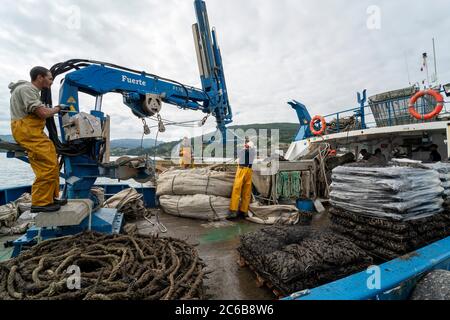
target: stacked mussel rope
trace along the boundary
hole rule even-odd
[[[171,238],[160,238],[153,236],[108,235],[91,232],[86,232],[81,234],[42,242],[13,259],[0,264],[0,299],[59,300],[143,300],[204,299],[203,280],[207,272],[204,270],[205,264],[201,261],[195,248],[183,241]]]
[[[363,270],[372,264],[372,258],[350,241],[326,229],[320,230],[307,226],[280,226],[276,225],[250,233],[241,236],[238,251],[241,257],[263,278],[267,281],[283,295],[287,295],[291,293],[313,288]]]
[[[371,255],[379,263],[399,257],[445,237],[450,234],[450,211],[443,207],[445,187],[443,180],[446,176],[446,165],[433,165],[429,168],[421,163],[395,161],[394,163],[382,165],[361,162],[338,167],[333,170],[330,199],[332,208],[329,209],[332,230],[348,238]]]
[[[329,211],[332,224],[330,229],[350,239],[358,246],[366,251],[380,263],[394,259],[450,235],[450,211],[447,210],[440,214],[409,221],[398,221],[394,220],[377,218],[353,214],[337,208],[331,208]]]

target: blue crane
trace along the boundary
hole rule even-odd
[[[288,102],[289,105],[296,111],[300,126],[299,130],[295,138],[294,137],[294,141],[300,141],[309,138],[314,136],[311,132],[310,127],[310,123],[312,119],[312,118],[307,109],[305,105],[295,100],[293,100]]]
[[[54,65],[50,70],[54,78],[65,73],[60,90],[59,104],[68,106],[68,111],[59,115],[59,135],[54,118],[47,120],[47,127],[50,138],[54,143],[64,165],[64,172],[60,174],[65,180],[63,196],[69,199],[90,199],[95,207],[100,200],[90,191],[97,178],[104,177],[126,180],[132,177],[140,182],[149,181],[155,174],[148,158],[129,159],[119,162],[107,162],[105,156],[109,139],[109,117],[102,110],[103,95],[110,93],[118,93],[122,95],[124,105],[131,109],[132,113],[143,121],[147,118],[156,116],[160,119],[159,113],[163,102],[187,110],[198,110],[215,117],[218,129],[226,140],[226,125],[232,122],[232,112],[229,102],[221,54],[217,41],[215,29],[210,29],[205,1],[195,0],[194,5],[198,22],[192,26],[202,87],[201,89],[185,85],[175,81],[142,71],[135,70],[109,63],[82,59],[74,59]],[[89,227],[97,231],[113,233],[120,231],[122,216],[115,210],[100,209],[76,225],[62,227],[57,223],[40,228],[34,227],[29,230],[26,235],[15,241],[16,255],[22,247],[34,242],[38,236],[46,239],[58,236],[77,233]],[[87,94],[96,98],[95,108],[88,113],[81,111],[79,93]],[[51,106],[52,102],[50,89],[42,93],[43,102]],[[160,131],[165,131],[160,121]],[[26,161],[26,157],[19,157]]]
[[[105,114],[101,111],[103,95],[112,92],[122,94],[124,104],[138,117],[144,119],[159,113],[162,102],[177,106],[182,109],[193,110],[199,110],[216,118],[217,126],[225,139],[226,125],[232,122],[232,112],[229,103],[220,50],[217,43],[215,30],[210,30],[205,2],[201,0],[195,0],[195,8],[198,22],[193,25],[193,31],[202,85],[202,89],[187,86],[175,81],[144,72],[102,62],[86,60],[72,60],[58,64],[51,68],[54,77],[69,70],[78,69],[66,75],[61,86],[59,103],[71,107],[68,115],[59,115],[61,143],[54,128],[51,123],[47,126],[60,154],[64,156],[65,171],[63,177],[68,181],[66,193],[69,199],[83,199],[89,197],[90,190],[97,177],[118,178],[116,168],[99,164],[102,147],[102,143],[88,138],[97,138],[101,136],[97,129],[97,134],[74,137],[69,131],[82,131],[83,124],[87,123],[91,131],[95,131],[93,127],[96,122],[100,124],[100,130],[103,130],[106,122]],[[89,115],[80,115],[79,91],[95,97],[96,101],[95,109],[91,111]],[[148,166],[144,165],[136,174],[137,179],[144,180],[151,176]],[[51,96],[47,91],[46,98],[51,105]]]

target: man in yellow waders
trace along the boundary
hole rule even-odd
[[[56,151],[54,145],[44,132],[44,128],[46,123],[46,119],[52,117],[62,110],[61,105],[51,109],[47,107],[40,101],[40,93],[42,89],[51,87],[53,80],[51,72],[47,69],[43,67],[34,67],[30,72],[31,82],[25,81],[19,81],[8,86],[11,91],[10,109],[11,115],[11,127],[13,136],[16,142],[27,151],[29,161],[36,177],[32,187],[32,203],[31,212],[49,212],[58,211],[62,205],[66,204],[68,200],[58,200],[59,194],[59,168]]]
[[[229,221],[238,217],[238,208],[241,215],[245,217],[248,213],[252,192],[252,166],[256,155],[256,151],[252,142],[250,142],[248,137],[245,137],[245,143],[244,148],[238,152],[239,165],[237,170],[233,187],[229,212],[227,218]]]
[[[184,137],[181,145],[179,154],[180,158],[180,166],[184,169],[194,168],[193,167],[193,153],[190,141],[187,137]]]

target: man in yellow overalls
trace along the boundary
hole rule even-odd
[[[11,91],[10,107],[11,117],[11,127],[13,136],[16,142],[27,151],[29,161],[36,177],[32,187],[32,203],[31,212],[49,212],[58,211],[61,205],[65,205],[68,200],[58,200],[59,194],[59,168],[54,144],[50,140],[44,132],[46,120],[61,111],[62,107],[48,108],[40,100],[41,89],[50,88],[53,82],[53,78],[51,72],[47,69],[43,67],[34,67],[30,72],[31,82],[25,81],[19,81],[8,86]]]
[[[238,217],[238,208],[241,215],[246,216],[248,213],[252,192],[252,166],[256,155],[256,151],[252,143],[247,136],[245,140],[244,148],[238,152],[238,157],[239,163],[233,187],[229,212],[227,218],[229,221]]]
[[[194,163],[193,158],[193,152],[190,141],[187,137],[184,137],[180,147],[180,153],[179,151],[180,161],[180,166],[184,169],[194,168],[193,167]]]

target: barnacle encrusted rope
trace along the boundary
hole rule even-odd
[[[204,264],[199,257],[196,249],[182,240],[170,238],[160,238],[152,236],[107,235],[91,232],[87,232],[76,236],[43,242],[24,252],[18,257],[0,264],[0,299],[102,299],[156,300],[161,299],[204,299],[203,280],[205,276]],[[78,290],[68,285],[75,275],[69,271],[75,266],[80,272],[80,285]]]

